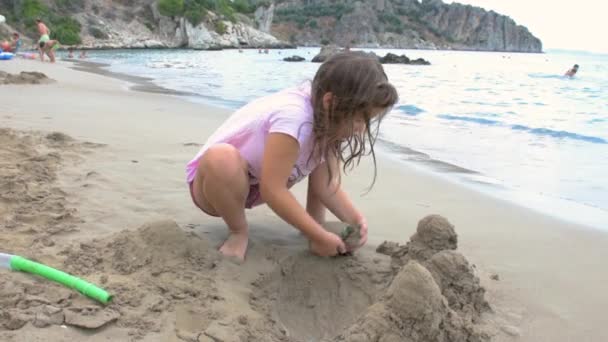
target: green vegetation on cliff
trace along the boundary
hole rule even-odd
[[[245,0],[164,0],[158,0],[158,8],[161,14],[172,17],[176,17],[180,16],[184,17],[194,25],[199,24],[206,16],[209,10],[218,14],[224,18],[233,22],[236,21],[236,13],[250,14],[255,11],[257,2]]]
[[[311,28],[316,28],[319,27],[315,18],[324,17],[333,17],[338,21],[345,14],[351,13],[355,7],[351,4],[337,3],[330,3],[328,4],[320,3],[311,4],[300,6],[296,6],[277,9],[275,13],[275,22],[296,22],[299,28],[303,29],[306,23]]]
[[[71,11],[75,9],[82,8],[84,0],[58,0],[47,2],[46,3],[39,0],[0,0],[0,9],[7,18],[8,24],[32,37],[37,37],[36,19],[41,18],[47,25],[51,31],[51,38],[57,40],[62,44],[68,45],[81,44],[81,39],[80,34],[81,26],[79,22],[65,15],[65,11]]]

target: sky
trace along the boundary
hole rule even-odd
[[[455,1],[443,0],[447,3],[456,2],[477,6],[509,16],[519,24],[527,27],[530,32],[543,41],[543,50],[555,48],[561,49],[582,50],[608,53],[608,2],[603,0],[579,0],[575,1],[553,0],[461,0]]]

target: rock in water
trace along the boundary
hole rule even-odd
[[[430,62],[427,61],[421,58],[415,59],[416,60],[411,60],[405,55],[398,56],[398,55],[391,53],[389,53],[385,56],[380,58],[380,62],[383,64],[397,64],[420,65],[430,65]]]
[[[386,64],[409,64],[410,60],[407,56],[403,55],[399,56],[395,54],[391,53],[388,53],[388,54],[380,59],[381,63]]]
[[[305,58],[304,58],[300,56],[295,55],[290,57],[286,57],[282,60],[284,61],[291,62],[298,62],[305,61]]]
[[[320,52],[312,59],[312,62],[318,63],[322,63],[330,57],[342,51],[338,46],[334,45],[328,45],[323,47],[322,47]]]
[[[425,60],[421,58],[417,58],[419,59],[411,60],[409,64],[412,65],[428,65],[432,64],[430,62]]]

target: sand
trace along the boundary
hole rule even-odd
[[[45,74],[37,72],[22,72],[18,74],[12,74],[0,71],[0,84],[46,84],[54,82],[54,80],[48,78]]]
[[[370,243],[355,255],[326,259],[309,255],[305,239],[264,207],[248,212],[252,235],[247,259],[242,266],[220,257],[215,249],[225,237],[223,222],[203,215],[191,204],[184,182],[184,165],[228,113],[170,96],[129,90],[129,81],[69,69],[62,61],[54,65],[17,60],[1,64],[0,70],[16,75],[23,71],[42,72],[56,83],[0,85],[0,251],[28,257],[75,274],[106,287],[116,298],[110,305],[102,306],[74,292],[30,275],[0,271],[0,341],[122,340],[171,341],[605,341],[608,337],[603,325],[608,296],[604,289],[607,279],[608,236],[602,232],[553,219],[470,190],[380,156],[379,178],[372,192],[361,197],[372,177],[369,162],[344,181],[356,204],[364,210],[370,224]],[[303,203],[306,186],[297,186],[295,193]]]

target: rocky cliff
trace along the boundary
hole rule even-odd
[[[118,0],[112,1],[90,0],[0,0],[0,14],[7,16],[7,23],[1,31],[8,32],[14,28],[34,38],[33,19],[37,15],[50,22],[56,33],[61,33],[70,41],[62,43],[94,48],[129,48],[184,47],[204,49],[250,47],[256,48],[294,45],[315,46],[332,43],[345,46],[437,49],[531,52],[542,52],[542,43],[524,27],[516,24],[511,18],[475,7],[453,3],[448,5],[439,0],[313,0],[212,0],[168,1],[182,6],[172,15],[159,10],[159,0]],[[183,7],[185,3],[213,6],[224,11],[201,9],[193,24],[193,14]],[[241,13],[231,8],[238,3],[247,5],[248,10]]]
[[[230,8],[229,17],[210,10],[201,9],[201,17],[199,22],[194,24],[183,16],[169,16],[161,14],[157,0],[130,0],[110,1],[88,0],[0,0],[0,13],[15,14],[8,16],[8,22],[12,27],[4,26],[5,31],[15,30],[28,34],[32,39],[36,36],[33,19],[38,16],[47,22],[51,30],[58,34],[64,33],[63,26],[58,30],[58,26],[63,24],[60,15],[67,15],[76,22],[69,27],[77,27],[78,39],[72,43],[72,38],[67,42],[60,40],[65,45],[76,45],[87,48],[175,48],[180,47],[198,49],[208,49],[250,47],[254,48],[291,46],[287,43],[281,41],[269,33],[274,6],[258,7],[254,13],[247,15],[237,12]],[[33,3],[39,4],[31,8],[24,8],[22,3]],[[256,28],[256,23],[260,24],[261,30]],[[25,14],[30,17],[24,19]]]
[[[301,45],[316,45],[320,43],[333,43],[344,46],[440,49],[527,52],[542,52],[542,43],[524,27],[516,24],[511,18],[480,8],[456,3],[446,4],[439,0],[379,0],[365,1],[347,0],[341,1],[319,0],[288,0],[277,3],[271,33],[280,38]]]

